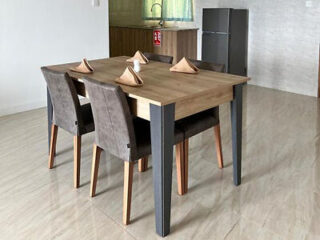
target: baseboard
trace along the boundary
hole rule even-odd
[[[10,106],[8,105],[5,107],[0,108],[0,117],[3,116],[12,114],[22,112],[39,108],[46,106],[46,101],[34,101],[32,102],[26,103],[18,105],[14,105]]]
[[[316,91],[312,92],[308,91],[302,91],[296,88],[295,89],[283,86],[275,87],[268,84],[258,83],[250,81],[249,83],[248,81],[248,85],[252,85],[266,88],[276,90],[285,92],[290,93],[301,95],[313,97],[316,97],[317,95]]]

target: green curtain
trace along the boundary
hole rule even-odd
[[[162,19],[166,21],[193,21],[193,0],[143,0],[143,19],[146,20],[160,20]],[[162,5],[162,8],[158,5]],[[151,9],[152,7],[152,11],[151,13]]]

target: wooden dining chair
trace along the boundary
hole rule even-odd
[[[214,132],[216,149],[219,168],[223,168],[223,159],[222,150],[220,129],[219,116],[219,107],[214,107],[214,108],[204,111],[186,118],[180,120],[175,123],[177,128],[178,128],[184,132],[184,141],[176,145],[176,159],[178,182],[178,191],[179,195],[184,195],[188,190],[188,158],[189,138],[190,138],[212,127],[214,128]],[[189,60],[200,69],[208,70],[211,71],[224,72],[224,65],[206,62],[195,60]]]
[[[145,52],[144,51],[145,58],[146,56],[149,60],[161,62],[165,63],[172,64],[173,60],[173,57],[171,56],[162,55],[153,53]]]
[[[144,51],[144,55],[150,60],[165,63],[172,64],[173,60],[173,57],[171,56],[161,55],[153,53],[145,52]],[[138,164],[138,168],[139,172],[143,172],[147,170],[148,168],[148,156],[144,156],[143,158],[139,159]]]
[[[225,72],[225,65],[223,64],[218,64],[214,63],[206,62],[200,60],[196,60],[190,59],[191,63],[192,63],[197,67],[200,69],[212,71],[219,72]]]
[[[151,154],[151,149],[150,122],[143,119],[137,118],[132,115],[125,95],[120,86],[116,86],[109,84],[99,82],[86,78],[84,82],[91,102],[95,124],[95,142],[93,148],[93,155],[90,193],[91,197],[95,197],[98,173],[101,150],[106,150],[111,154],[117,157],[124,162],[124,181],[123,204],[123,222],[126,226],[130,221],[131,198],[132,190],[133,166],[134,162],[143,157]],[[175,143],[183,141],[183,132],[175,130]]]
[[[51,137],[49,155],[49,161],[48,163],[49,169],[52,169],[54,164],[54,158],[56,147],[58,128],[62,128],[74,136],[74,187],[79,188],[80,176],[81,148],[81,136],[87,133],[94,131],[94,125],[91,107],[90,103],[81,105],[73,82],[68,73],[64,73],[56,72],[45,67],[42,67],[41,69],[47,84],[53,106],[53,123],[51,127]]]

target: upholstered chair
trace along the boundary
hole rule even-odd
[[[173,57],[171,56],[161,55],[153,53],[144,52],[144,55],[150,60],[165,63],[172,64],[173,60]],[[143,172],[147,170],[148,166],[148,156],[146,156],[142,158],[138,161],[138,168],[139,172]]]
[[[223,64],[218,64],[214,63],[206,62],[200,60],[196,60],[190,59],[190,60],[194,65],[200,69],[212,71],[219,72],[225,72],[225,65]]]
[[[94,198],[96,191],[99,164],[101,151],[105,150],[119,159],[124,162],[124,182],[123,205],[123,222],[126,226],[130,221],[131,197],[132,189],[133,165],[135,161],[151,154],[151,146],[150,125],[149,121],[134,117],[131,113],[126,97],[120,86],[98,82],[87,78],[83,80],[91,102],[95,124],[95,142],[93,148],[93,156],[90,195]],[[183,141],[183,132],[175,130],[175,143]]]
[[[204,111],[186,118],[180,120],[175,123],[176,127],[183,131],[184,135],[184,141],[176,145],[176,159],[178,182],[178,193],[182,195],[188,192],[188,154],[189,138],[190,138],[210,128],[214,127],[214,132],[216,149],[219,168],[223,168],[223,158],[222,151],[220,130],[219,115],[219,107],[214,107],[214,108]],[[224,72],[224,65],[211,63],[195,60],[189,60],[200,69],[207,70],[211,71]]]
[[[80,176],[81,144],[81,136],[87,133],[94,131],[94,125],[91,107],[89,103],[81,105],[73,82],[68,73],[64,73],[56,72],[45,67],[42,67],[41,69],[47,84],[48,89],[50,94],[53,107],[53,123],[51,127],[51,137],[49,155],[49,169],[53,168],[58,129],[61,128],[70,133],[74,136],[74,187],[79,188]]]
[[[151,53],[145,52],[144,54],[149,60],[161,62],[165,63],[172,64],[173,60],[173,57],[171,56],[162,55]]]

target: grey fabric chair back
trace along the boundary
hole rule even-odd
[[[54,124],[60,127],[74,135],[80,135],[80,129],[84,127],[83,124],[80,111],[80,104],[74,84],[68,73],[63,73],[50,70],[46,67],[42,67],[41,69],[47,83],[47,86],[50,94],[53,107],[54,111],[54,118],[53,120]]]
[[[108,151],[113,155],[126,161],[133,161],[132,157],[136,155],[137,150],[136,146],[136,142],[133,124],[133,120],[125,94],[119,86],[99,82],[86,78],[84,80],[85,86],[90,98],[95,126],[95,143],[100,147]]]
[[[225,66],[224,64],[220,64],[212,63],[196,60],[194,60],[190,59],[190,60],[194,65],[200,69],[202,69],[212,71],[221,72],[225,72]]]
[[[151,53],[145,52],[144,55],[150,60],[161,62],[165,63],[172,64],[173,60],[173,57],[171,56],[162,55]]]
[[[225,65],[223,64],[218,64],[206,62],[198,60],[194,60],[190,59],[190,60],[194,65],[200,69],[201,69],[218,72],[225,72]],[[218,106],[208,110],[213,112],[211,112],[213,116],[214,117],[215,117],[219,124],[219,106]]]
[[[220,122],[219,113],[219,106],[216,106],[218,107],[214,107],[212,110],[212,114],[214,118],[215,117],[216,118],[218,123]]]

